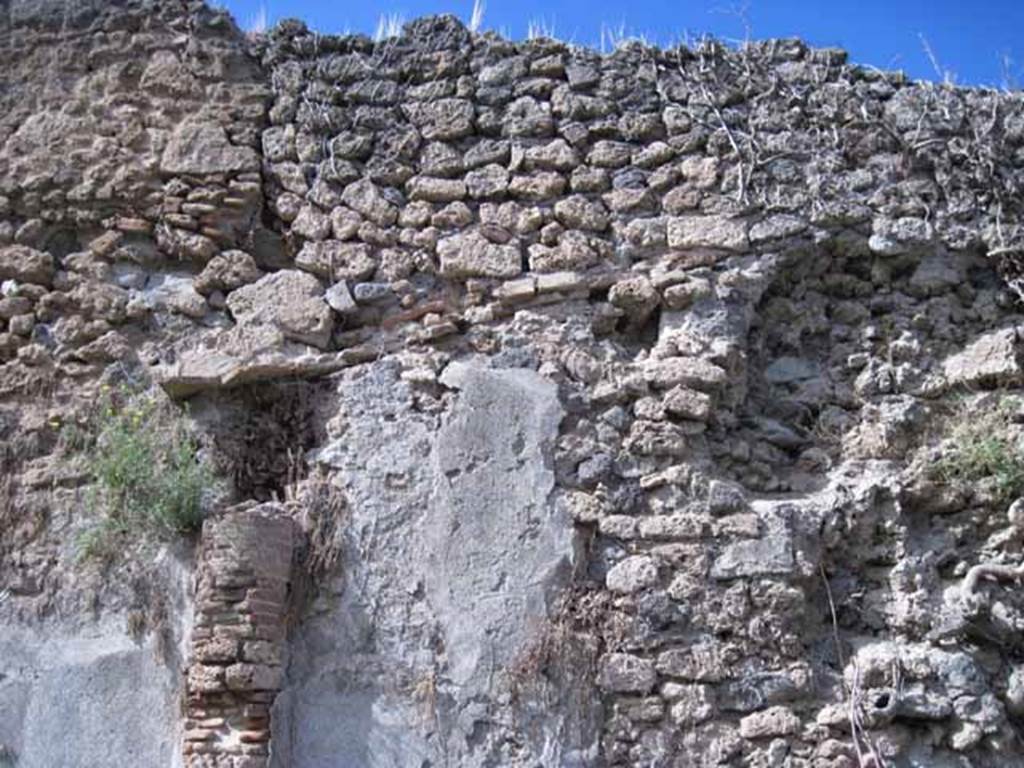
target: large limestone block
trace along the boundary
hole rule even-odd
[[[973,341],[961,352],[945,360],[943,368],[947,382],[954,385],[1005,384],[1020,381],[1022,375],[1018,331],[1014,328],[1005,328],[984,334]]]
[[[709,215],[703,216],[692,215],[670,218],[668,222],[668,242],[670,247],[683,249],[694,248],[715,248],[732,251],[745,251],[749,245],[746,222],[720,215]]]
[[[288,338],[320,348],[328,347],[333,327],[333,313],[324,299],[324,287],[317,278],[308,273],[295,270],[285,270],[267,275],[255,282],[231,293],[227,299],[228,306],[238,323],[249,325],[269,324],[277,327]]]
[[[492,243],[476,231],[453,235],[442,240],[438,244],[441,274],[447,277],[459,278],[474,277],[489,277],[510,278],[520,274],[522,270],[521,248],[517,240],[504,244]]]
[[[259,170],[259,159],[257,153],[249,147],[240,147],[231,144],[223,127],[215,124],[201,123],[184,123],[175,129],[161,159],[160,169],[163,173],[199,175],[226,173],[239,173]]]

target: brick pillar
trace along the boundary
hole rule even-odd
[[[196,608],[187,678],[187,702],[183,751],[187,768],[265,768],[269,765],[270,708],[282,682],[286,616],[290,593],[293,553],[297,537],[295,524],[279,504],[244,505],[232,508],[204,522],[196,585]]]

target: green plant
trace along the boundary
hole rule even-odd
[[[941,458],[934,466],[934,476],[943,482],[965,484],[985,482],[991,488],[999,502],[1006,503],[1024,493],[1024,453],[1012,419],[1020,404],[1016,398],[1001,396],[994,407],[970,407],[964,404],[959,407],[949,443]]]
[[[150,397],[124,389],[116,391],[106,389],[97,410],[84,425],[71,425],[65,428],[68,450],[84,454],[92,484],[88,504],[102,519],[82,534],[78,542],[83,557],[112,558],[119,549],[115,539],[144,532],[159,534],[182,533],[197,529],[202,521],[202,496],[212,482],[212,473],[198,455],[196,442],[191,436],[179,411]]]

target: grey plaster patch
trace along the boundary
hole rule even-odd
[[[299,626],[293,640],[286,685],[274,711],[275,766],[296,768],[515,765],[568,765],[597,738],[594,730],[571,722],[583,713],[553,713],[529,734],[517,733],[504,672],[530,642],[569,576],[575,555],[572,524],[547,498],[555,486],[550,455],[562,416],[555,385],[529,370],[492,369],[472,364],[453,363],[441,375],[449,407],[439,416],[417,409],[414,393],[395,364],[385,363],[348,372],[338,387],[337,419],[344,424],[342,434],[315,454],[347,497],[350,506],[340,580],[333,594],[321,595],[314,613]],[[517,741],[516,755],[507,751]]]
[[[138,645],[125,634],[123,617],[71,635],[37,629],[6,627],[0,634],[0,741],[14,756],[18,768],[113,768],[127,765],[179,767],[179,701],[181,677],[176,665],[160,658],[153,638]]]

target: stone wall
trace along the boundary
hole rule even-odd
[[[74,641],[97,615],[110,627],[138,610],[127,584],[168,578],[125,561],[104,579],[74,563],[70,543],[92,514],[82,502],[89,476],[62,455],[51,421],[71,418],[105,385],[127,380],[187,401],[206,456],[225,467],[251,462],[272,475],[213,502],[198,554],[167,550],[195,571],[197,590],[173,639],[188,657],[166,662],[188,694],[184,753],[194,765],[357,766],[1004,766],[1019,761],[1024,688],[1016,636],[1024,611],[1011,586],[979,578],[978,563],[1017,567],[1020,519],[990,482],[962,487],[935,473],[954,423],[990,412],[1021,387],[1019,270],[1024,103],[1019,94],[935,86],[848,64],[843,53],[786,41],[657,51],[631,42],[606,56],[546,39],[518,43],[471,33],[451,17],[420,19],[388,41],[321,36],[292,21],[247,41],[225,15],[198,5],[199,4],[3,5],[0,140],[0,434],[7,440],[0,491],[3,642],[31,630]],[[217,574],[241,562],[275,594],[255,625],[272,645],[223,650],[213,640],[250,623],[252,601]],[[289,597],[294,624],[283,623],[292,516],[311,589]],[[0,737],[22,766],[51,765],[28,745],[30,727],[20,714]],[[253,394],[286,381],[301,409]],[[292,503],[234,509],[257,489]],[[82,725],[76,732],[97,750],[102,738]],[[1003,423],[1011,442],[1021,437],[1016,415]],[[106,696],[110,717],[133,705]]]

